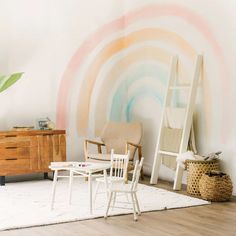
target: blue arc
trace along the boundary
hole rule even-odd
[[[163,104],[163,96],[160,96],[156,91],[149,87],[145,87],[147,88],[143,88],[136,92],[129,100],[126,106],[125,113],[127,123],[128,121],[129,123],[132,119],[132,111],[133,107],[138,100],[144,97],[151,97],[155,99],[158,103]]]
[[[152,87],[148,84],[138,91],[127,101],[127,97],[129,89],[132,85],[138,81],[144,80],[148,77],[155,80],[161,81],[162,84],[165,85],[167,84],[167,71],[158,65],[153,63],[148,62],[140,65],[134,71],[133,69],[124,81],[123,81],[117,89],[112,99],[110,115],[108,120],[115,121],[120,121],[122,114],[122,109],[126,103],[125,115],[126,117],[126,121],[131,121],[131,112],[134,105],[137,100],[142,96],[150,96],[157,100],[161,104],[163,104],[163,96],[158,90],[158,88]]]

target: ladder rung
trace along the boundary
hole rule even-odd
[[[163,154],[172,156],[176,156],[180,153],[171,152],[159,150],[158,152],[161,154]]]
[[[168,88],[171,90],[181,90],[190,89],[190,86],[172,86]]]

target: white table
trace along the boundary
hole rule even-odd
[[[54,171],[54,175],[53,182],[52,192],[51,209],[53,209],[53,206],[55,198],[55,194],[57,179],[65,177],[69,178],[69,203],[71,203],[71,199],[72,187],[73,177],[74,173],[78,174],[83,177],[87,177],[88,179],[88,185],[90,213],[92,214],[93,210],[93,206],[92,195],[93,195],[92,188],[92,178],[95,173],[103,171],[104,177],[106,181],[107,177],[107,171],[105,171],[111,167],[110,163],[100,163],[80,162],[52,162],[49,168]],[[58,175],[58,171],[63,171],[61,170],[68,171],[69,171],[70,175],[66,176]]]

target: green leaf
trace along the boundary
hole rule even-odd
[[[15,73],[9,76],[0,76],[0,92],[2,92],[7,89],[20,79],[22,77],[23,73]]]
[[[4,78],[7,76],[0,76],[0,84],[3,82],[1,81],[5,79]]]

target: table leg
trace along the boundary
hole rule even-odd
[[[104,179],[106,192],[107,198],[107,202],[109,198],[109,194],[108,189],[109,191],[108,186],[107,173],[106,168],[104,171],[103,169]]]
[[[89,202],[90,210],[90,214],[92,214],[92,208],[93,210],[92,206],[93,208],[92,201],[92,176],[90,172],[88,177],[89,191]]]
[[[55,170],[54,174],[53,183],[52,192],[51,207],[51,211],[53,208],[55,197],[56,184],[57,182],[58,170]]]
[[[71,203],[72,190],[73,176],[73,171],[70,171],[69,184],[69,190],[68,201],[70,205]]]

